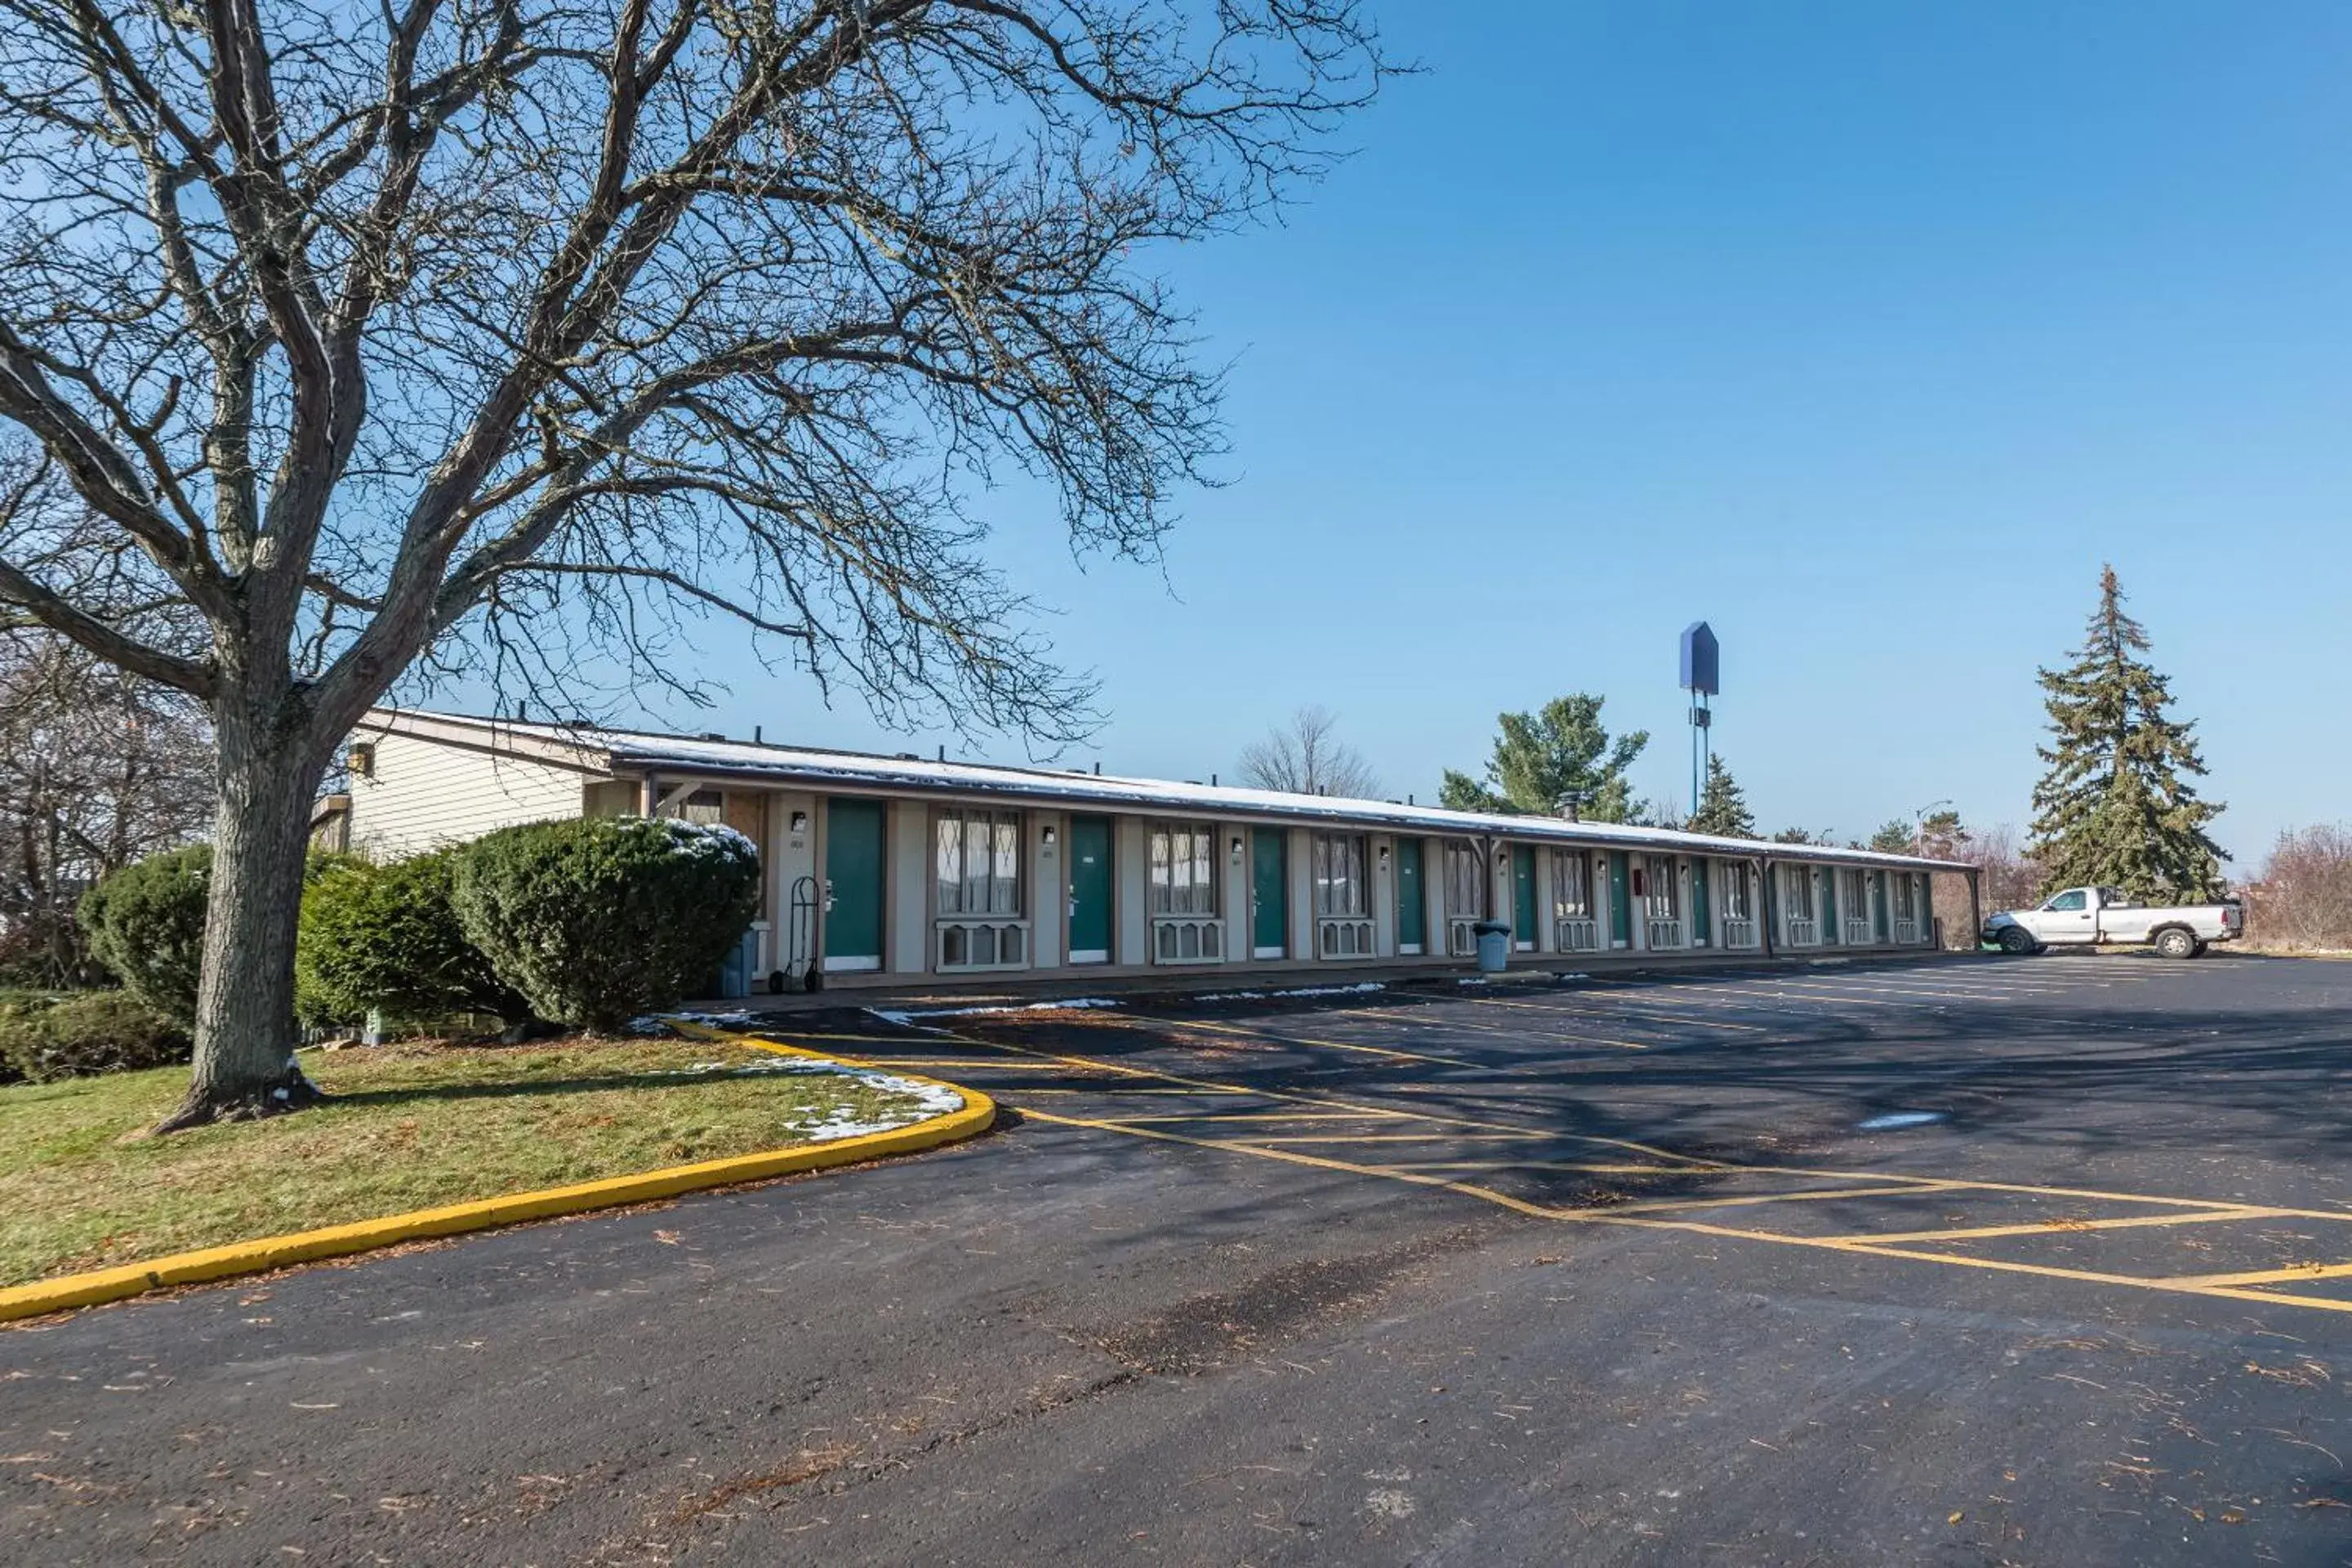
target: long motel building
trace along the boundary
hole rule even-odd
[[[1937,942],[1930,879],[1964,877],[1974,906],[1974,868],[1902,855],[1711,837],[1671,830],[1206,784],[385,709],[372,712],[351,739],[348,790],[320,803],[315,841],[389,860],[509,826],[565,817],[644,816],[731,826],[759,847],[763,871],[759,914],[720,977],[721,994],[885,985],[1258,974],[1460,967],[1475,954],[1477,923],[1507,924],[1513,965],[1588,967],[1925,951]]]

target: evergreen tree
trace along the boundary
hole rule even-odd
[[[1753,815],[1745,802],[1744,794],[1719,756],[1708,757],[1706,780],[1698,808],[1686,825],[1689,831],[1728,837],[1751,838],[1759,837]]]
[[[1915,838],[1912,826],[1898,819],[1891,819],[1876,830],[1865,847],[1874,851],[1892,854],[1909,854],[1915,851]]]
[[[1613,822],[1630,821],[1639,806],[1623,774],[1647,744],[1649,733],[1639,730],[1612,741],[1600,719],[1604,698],[1580,692],[1554,700],[1536,713],[1505,713],[1498,716],[1499,732],[1482,781],[1452,770],[1444,771],[1440,792],[1441,805],[1455,809],[1535,816],[1564,815],[1571,795],[1578,800],[1578,814],[1586,820]]]
[[[2223,805],[2200,799],[2189,780],[2207,772],[2193,738],[2193,723],[2168,718],[2169,683],[2141,656],[2151,647],[2144,628],[2125,613],[2117,577],[2110,565],[2102,571],[2099,605],[2074,663],[2060,670],[2039,670],[2054,742],[2038,752],[2049,769],[2034,791],[2032,855],[2043,871],[2045,889],[2084,885],[2117,886],[2141,897],[2207,898],[2221,891],[2220,849],[2204,829]]]
[[[1917,853],[1932,858],[1949,859],[1958,859],[1973,837],[1962,825],[1957,809],[1943,809],[1927,814],[1921,823],[1917,839]]]

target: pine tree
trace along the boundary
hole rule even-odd
[[[1892,818],[1876,830],[1866,847],[1874,851],[1894,854],[1909,854],[1915,852],[1915,835],[1912,824]]]
[[[1727,837],[1758,838],[1755,819],[1744,798],[1744,794],[1719,756],[1709,756],[1705,784],[1698,808],[1686,825],[1689,831]]]
[[[2204,829],[2223,805],[2200,799],[2189,780],[2207,773],[2189,723],[2168,718],[2169,683],[2141,655],[2151,647],[2145,629],[2125,613],[2117,577],[2110,565],[2102,571],[2099,605],[2073,665],[2038,671],[2054,741],[2038,751],[2049,769],[2034,791],[2032,855],[2043,871],[2045,890],[2086,885],[2116,886],[2140,897],[2209,898],[2221,891],[2220,849]]]
[[[1648,743],[1648,732],[1640,730],[1612,739],[1600,719],[1605,698],[1581,692],[1553,700],[1536,713],[1505,713],[1498,716],[1498,735],[1482,781],[1451,769],[1444,771],[1439,799],[1447,808],[1538,816],[1564,814],[1572,796],[1582,819],[1604,822],[1627,822],[1645,806],[1633,795],[1624,773]]]

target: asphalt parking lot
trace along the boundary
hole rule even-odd
[[[1115,1007],[793,1018],[779,1036],[978,1084],[1008,1108],[1000,1132],[936,1155],[139,1302],[0,1336],[0,1554],[28,1562],[1427,1563],[2029,1563],[2352,1562],[2352,1103],[2345,1092],[2352,964],[2226,958],[2064,957],[1787,968],[1522,985],[1131,1000]]]

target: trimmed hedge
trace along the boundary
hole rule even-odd
[[[67,994],[56,998],[34,998],[0,1005],[0,1082],[16,1077],[37,1082],[187,1063],[192,1056],[192,1041],[184,1027],[152,1010],[125,991],[107,990]]]
[[[461,1013],[491,1014],[510,1029],[529,1022],[532,1010],[521,995],[499,980],[488,959],[467,939],[452,901],[456,852],[441,849],[383,865],[350,858],[320,868],[305,890],[296,954],[298,1010],[305,1022],[321,1026],[354,1021],[377,1009],[401,1022],[427,1023]]]
[[[541,1017],[600,1031],[614,1031],[645,1011],[672,1005],[712,973],[747,927],[758,905],[759,859],[751,842],[732,829],[667,819],[591,818],[528,825],[497,831],[456,850],[452,900],[467,940],[486,955],[498,977],[519,993]]]
[[[202,956],[212,849],[206,843],[147,857],[106,878],[81,898],[76,916],[92,952],[139,1003],[185,1027],[193,1025]]]

